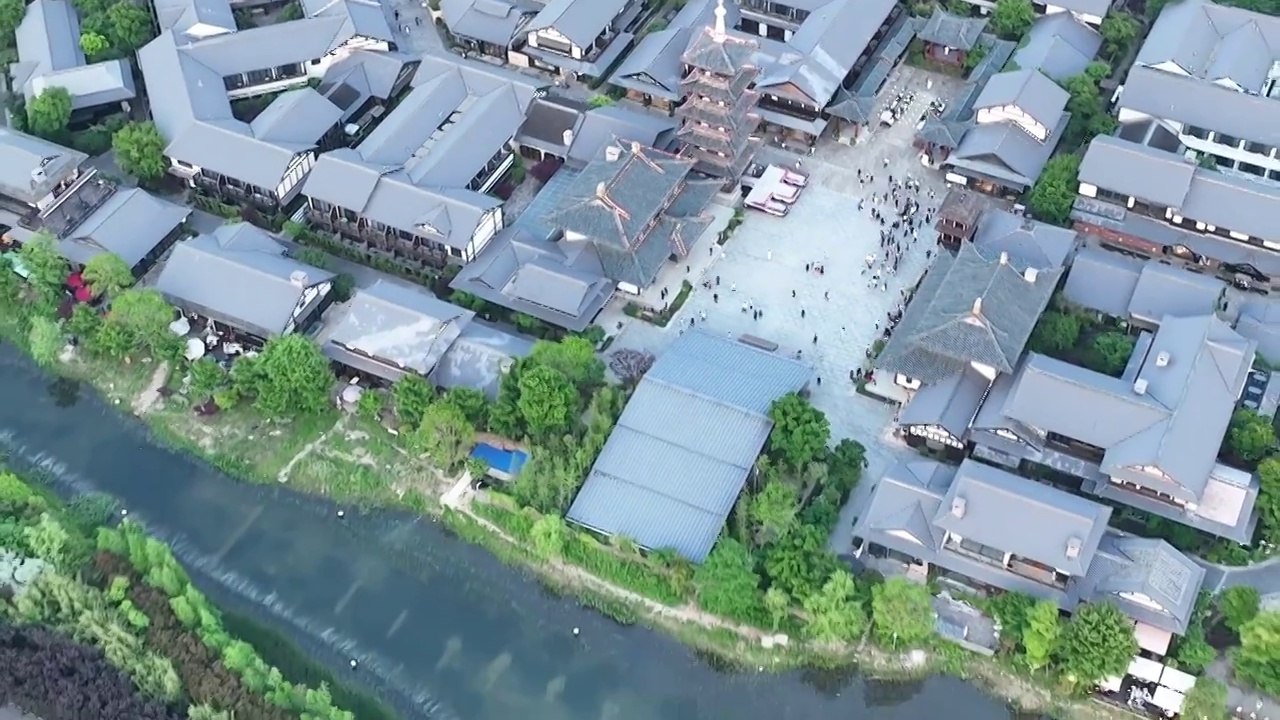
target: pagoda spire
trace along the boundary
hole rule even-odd
[[[717,5],[714,11],[715,21],[712,38],[717,42],[722,43],[727,39],[726,20],[727,11],[724,6],[724,0],[717,0]]]

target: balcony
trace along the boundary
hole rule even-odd
[[[1012,556],[1006,568],[1014,574],[1029,579],[1041,584],[1061,590],[1066,590],[1068,577],[1052,569],[1035,562]]]

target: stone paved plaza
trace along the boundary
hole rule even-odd
[[[868,253],[879,253],[879,227],[867,210],[858,211],[859,199],[888,189],[888,175],[919,179],[921,204],[928,208],[940,203],[946,189],[940,175],[922,166],[911,144],[915,122],[934,97],[954,91],[954,85],[935,80],[932,90],[926,90],[925,74],[912,68],[902,68],[884,90],[888,100],[904,85],[917,90],[914,105],[894,127],[876,129],[855,146],[825,140],[813,157],[801,158],[802,168],[810,173],[811,183],[785,219],[751,211],[721,253],[708,253],[702,244],[695,248],[691,273],[696,289],[669,328],[661,328],[638,321],[628,321],[612,348],[640,348],[658,353],[694,320],[704,330],[735,336],[747,333],[778,343],[782,354],[800,351],[822,382],[811,386],[813,403],[830,418],[834,439],[852,437],[868,447],[869,465],[864,491],[906,447],[889,436],[892,408],[856,393],[848,373],[861,366],[888,313],[900,304],[903,291],[915,283],[927,267],[926,250],[936,246],[931,228],[905,253],[898,274],[887,276],[888,290],[871,289],[862,273]],[[848,532],[860,497],[854,497],[832,542],[839,553],[848,549]],[[767,149],[760,159],[793,166],[798,156]],[[686,267],[668,268],[673,290],[686,275]],[[719,277],[718,303],[700,282]],[[860,186],[856,170],[875,174],[875,185]],[[765,312],[758,322],[741,309],[746,302]],[[825,265],[825,275],[804,269],[807,262]],[[934,191],[937,200],[929,202],[927,189]]]

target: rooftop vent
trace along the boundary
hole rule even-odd
[[[982,313],[982,297],[978,297],[974,299],[971,312],[975,316],[980,316]]]
[[[1148,381],[1143,378],[1138,378],[1134,383],[1133,388],[1134,392],[1139,395],[1145,395],[1148,387]]]
[[[574,138],[574,133],[572,129],[565,129],[562,134],[562,144],[566,147],[572,145]]]
[[[1082,549],[1082,541],[1078,538],[1073,537],[1068,539],[1066,546],[1066,557],[1073,560],[1078,559]]]
[[[1005,251],[1001,251],[999,257],[999,265],[1007,265],[1009,261],[1009,254]]]
[[[951,503],[951,515],[957,518],[963,518],[965,514],[967,504],[965,498],[961,497],[955,497]]]
[[[44,182],[47,178],[43,166],[32,168],[30,174],[33,184],[39,184]]]
[[[1168,366],[1171,359],[1170,353],[1161,351],[1157,355],[1155,363],[1156,367],[1161,368]]]
[[[308,277],[306,272],[301,270],[295,270],[290,274],[289,279],[290,283],[299,288],[306,288],[308,281]]]
[[[621,152],[621,149],[615,145],[609,145],[605,151],[605,160],[608,162],[615,162],[619,160]]]
[[[1038,270],[1035,268],[1029,267],[1024,270],[1024,278],[1027,282],[1031,283],[1035,283],[1038,278]]]

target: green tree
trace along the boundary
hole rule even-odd
[[[72,310],[71,315],[65,323],[65,331],[85,344],[89,343],[102,325],[102,317],[97,310],[86,304],[76,304]]]
[[[1255,411],[1245,408],[1240,408],[1233,414],[1228,429],[1226,439],[1228,448],[1235,457],[1248,463],[1258,463],[1276,447],[1276,436],[1272,422]]]
[[[994,619],[999,622],[1002,646],[1011,650],[1017,647],[1021,642],[1029,621],[1028,615],[1037,600],[1023,592],[1010,591],[998,593],[990,599],[988,607]]]
[[[83,278],[95,295],[113,295],[133,285],[135,279],[131,269],[118,255],[108,252],[103,252],[94,256],[86,263],[82,274]]]
[[[460,409],[448,402],[437,402],[428,407],[425,412],[420,425],[412,437],[412,443],[415,448],[427,455],[438,468],[448,471],[456,467],[467,456],[474,444],[475,431]]]
[[[459,409],[473,427],[478,429],[486,427],[489,402],[484,393],[473,388],[460,386],[447,389],[442,400],[453,405]]]
[[[1062,635],[1057,651],[1059,667],[1070,683],[1077,687],[1086,687],[1107,677],[1121,675],[1138,649],[1133,630],[1133,623],[1109,603],[1084,605],[1076,610]]]
[[[1099,33],[1103,39],[1103,56],[1112,60],[1118,59],[1126,52],[1137,37],[1138,31],[1138,25],[1135,19],[1122,12],[1109,12],[1103,19],[1099,28]]]
[[[697,603],[706,611],[736,619],[750,617],[759,609],[761,601],[759,597],[760,577],[755,573],[753,559],[745,546],[728,537],[721,537],[703,563],[695,570],[694,579]]]
[[[588,104],[590,108],[598,108],[610,106],[615,103],[614,99],[606,95],[595,95],[589,99]]]
[[[821,529],[808,525],[797,525],[777,540],[765,547],[763,554],[763,567],[773,586],[779,587],[794,597],[803,598],[816,593],[831,573],[840,567],[839,560],[827,550],[825,533]]]
[[[857,640],[866,629],[867,619],[864,609],[856,600],[856,587],[853,577],[846,571],[834,571],[818,592],[805,598],[803,602],[803,607],[808,617],[806,629],[810,637],[821,642],[851,642]]]
[[[539,341],[535,343],[529,357],[533,365],[549,367],[558,371],[575,387],[586,394],[604,382],[605,363],[595,355],[595,347],[586,338],[570,336],[557,342]]]
[[[855,440],[845,438],[840,440],[827,456],[828,481],[839,488],[841,500],[846,499],[848,495],[857,485],[867,464],[865,448]]]
[[[1018,40],[1027,32],[1035,18],[1034,8],[1030,0],[997,0],[991,16],[991,28],[1001,38],[1007,40]]]
[[[1228,720],[1227,687],[1219,680],[1206,676],[1201,676],[1196,678],[1194,686],[1186,694],[1180,716],[1185,720]]]
[[[1081,330],[1079,319],[1073,314],[1055,311],[1048,311],[1043,314],[1035,326],[1028,343],[1031,351],[1055,357],[1062,355],[1076,346]]]
[[[790,486],[778,479],[766,483],[762,490],[750,498],[749,513],[754,530],[755,543],[758,548],[786,533],[795,523],[798,510],[795,493]]]
[[[28,273],[27,279],[30,284],[48,298],[58,298],[63,292],[70,272],[68,263],[59,251],[56,240],[44,230],[38,232],[21,246],[18,253],[18,260]]]
[[[37,315],[30,319],[30,328],[28,334],[29,352],[38,365],[45,368],[52,367],[57,363],[62,350],[66,344],[66,340],[61,324],[56,320]]]
[[[1263,529],[1264,536],[1269,542],[1280,543],[1280,459],[1273,457],[1265,460],[1259,464],[1257,474],[1259,478],[1260,487],[1255,506],[1259,514],[1259,522]]]
[[[129,0],[120,0],[108,8],[107,17],[115,46],[128,54],[144,46],[152,37],[152,23],[147,11]]]
[[[12,42],[17,27],[21,22],[25,14],[26,6],[24,0],[0,0],[0,35]]]
[[[435,392],[429,383],[420,376],[413,374],[405,374],[391,386],[391,392],[394,411],[400,422],[407,426],[415,427],[419,425],[427,409],[435,401]]]
[[[169,329],[175,314],[174,308],[155,290],[134,287],[116,294],[112,299],[105,324],[119,329],[127,339],[130,351],[147,352],[157,356],[169,356],[180,341]]]
[[[830,425],[825,415],[796,393],[790,393],[774,401],[769,409],[769,418],[775,423],[768,440],[770,453],[793,471],[798,471],[825,454],[830,435]]]
[[[564,521],[558,514],[546,514],[538,517],[531,526],[530,535],[535,551],[539,556],[548,559],[556,559],[562,556],[566,541],[567,531]]]
[[[1033,186],[1027,201],[1029,208],[1036,218],[1055,225],[1066,226],[1070,218],[1070,212],[1078,191],[1079,156],[1074,155],[1059,155],[1049,160]]]
[[[769,587],[763,595],[763,604],[771,619],[771,627],[773,631],[777,631],[790,612],[791,598],[785,591],[777,587]]]
[[[307,247],[303,247],[292,253],[292,257],[299,262],[306,264],[319,269],[329,269],[329,256],[324,252],[315,248]]]
[[[518,408],[530,434],[535,437],[549,437],[565,432],[572,426],[578,405],[578,392],[563,373],[549,366],[535,366],[522,372],[519,381],[519,393]]]
[[[214,393],[226,386],[229,381],[228,374],[220,364],[211,357],[206,356],[192,363],[190,367],[188,388],[191,398],[200,404],[212,397]]]
[[[1238,634],[1247,623],[1257,616],[1260,610],[1261,594],[1255,587],[1241,585],[1230,587],[1222,591],[1217,599],[1218,610],[1228,628]]]
[[[1176,646],[1173,656],[1177,661],[1179,669],[1194,675],[1198,675],[1203,672],[1216,657],[1216,652],[1208,643],[1205,637],[1205,632],[1202,625],[1198,623],[1191,623],[1186,631],[1176,642]]]
[[[356,412],[357,416],[366,420],[373,421],[378,421],[385,406],[385,396],[380,392],[373,390],[366,390],[361,394],[357,403]]]
[[[1233,668],[1236,676],[1271,695],[1280,695],[1280,612],[1261,612],[1240,628],[1240,646],[1234,656]]]
[[[1029,668],[1034,671],[1045,667],[1050,661],[1061,631],[1058,604],[1052,601],[1044,600],[1033,604],[1026,616],[1026,622],[1021,638],[1024,651],[1024,658]]]
[[[335,380],[328,361],[315,343],[300,335],[291,334],[269,340],[257,359],[258,378],[253,391],[255,407],[267,417],[290,417],[321,412],[328,405]]]
[[[83,53],[90,58],[100,55],[110,49],[109,41],[104,37],[94,32],[82,32],[79,38],[79,45]]]
[[[1111,66],[1107,63],[1102,61],[1092,61],[1086,67],[1083,74],[1096,83],[1100,83],[1110,77],[1112,70]]]
[[[112,147],[115,151],[118,164],[122,170],[144,182],[155,181],[167,172],[169,164],[164,154],[166,142],[152,122],[133,122],[126,125],[116,132],[112,139]]]
[[[51,140],[59,138],[66,130],[72,113],[72,100],[68,91],[59,85],[46,88],[26,104],[27,128],[32,134]]]
[[[1118,376],[1124,370],[1134,349],[1134,340],[1129,336],[1121,332],[1103,332],[1094,337],[1090,345],[1087,355],[1087,366],[1091,369],[1107,375]]]
[[[930,638],[934,631],[934,614],[928,588],[901,577],[894,577],[872,588],[872,614],[873,630],[879,643],[893,648],[916,645]]]

